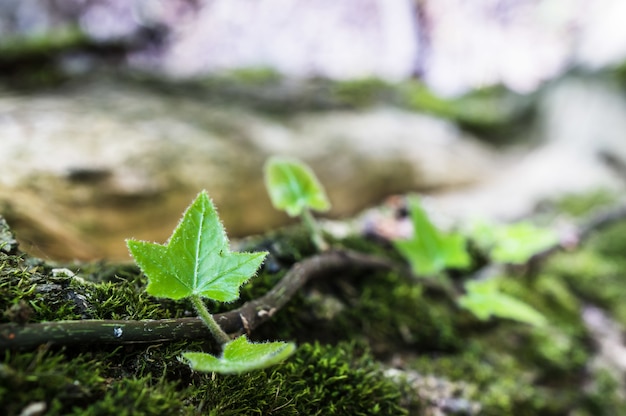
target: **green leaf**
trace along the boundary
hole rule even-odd
[[[534,255],[554,245],[558,242],[558,235],[552,230],[538,227],[526,221],[516,223],[507,225],[500,225],[490,224],[485,222],[475,225],[472,234],[480,246],[487,251],[490,257],[494,262],[514,264],[524,264]]]
[[[478,318],[482,320],[487,320],[492,316],[514,320],[537,326],[543,326],[547,325],[547,319],[539,312],[529,305],[509,295],[503,293],[498,290],[498,279],[488,279],[480,281],[468,281],[465,286],[467,294],[462,296],[458,300],[458,304],[462,307],[469,310]]]
[[[503,228],[497,232],[496,239],[496,243],[491,252],[492,259],[497,262],[517,264],[524,264],[535,254],[540,252],[554,245],[558,242],[558,238],[555,232],[551,230],[539,228],[527,222],[520,222]]]
[[[317,211],[327,211],[330,207],[330,203],[322,186],[311,169],[299,160],[280,157],[272,157],[265,163],[265,184],[274,208],[285,211],[288,215],[294,217],[299,215],[307,208]]]
[[[447,268],[464,268],[470,265],[471,260],[466,248],[465,238],[458,234],[445,234],[436,229],[420,205],[419,198],[412,196],[407,199],[414,230],[412,238],[405,240],[397,240],[393,243],[399,251],[409,262],[416,275],[426,276],[433,275]]]
[[[187,360],[192,369],[202,372],[214,372],[228,374],[237,374],[268,367],[280,363],[291,355],[295,350],[295,344],[286,342],[250,343],[244,335],[224,345],[222,356],[218,358],[206,353],[191,352],[183,353],[183,357]]]
[[[230,251],[227,237],[214,207],[207,193],[202,191],[188,209],[166,245],[134,240],[127,240],[128,247],[136,262],[148,278],[149,282],[146,291],[153,296],[179,299],[193,295],[197,295],[219,301],[231,301],[239,298],[239,287],[255,274],[267,254],[266,252],[250,253],[234,253]]]

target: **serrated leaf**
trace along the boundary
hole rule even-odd
[[[222,355],[220,358],[205,353],[191,352],[183,353],[183,357],[188,361],[192,369],[202,372],[214,372],[228,374],[238,374],[254,370],[268,367],[279,363],[289,357],[295,350],[295,344],[286,342],[252,343],[248,341],[245,335],[225,344]]]
[[[330,207],[330,203],[322,186],[312,170],[299,160],[280,157],[272,157],[266,162],[264,172],[265,184],[274,208],[285,211],[290,217],[298,216],[307,208],[317,211],[327,211]]]
[[[468,281],[465,286],[467,293],[458,299],[458,304],[462,307],[469,310],[478,318],[482,320],[486,320],[493,316],[501,318],[505,318],[522,322],[537,326],[543,326],[547,325],[547,319],[539,312],[529,305],[511,296],[499,291],[498,287],[498,283],[496,279],[490,279],[481,281]]]
[[[517,223],[504,225],[490,224],[486,222],[482,222],[475,225],[472,234],[477,242],[483,249],[487,251],[490,257],[494,262],[514,264],[524,264],[534,255],[552,246],[558,242],[558,235],[552,230],[538,227],[527,221],[522,221]]]
[[[267,254],[266,252],[248,253],[239,253],[231,252],[226,234],[214,206],[206,192],[202,191],[186,211],[181,221],[165,245],[143,241],[127,240],[127,245],[134,259],[149,280],[146,291],[153,296],[179,299],[193,295],[197,295],[219,301],[230,301],[238,299],[240,286],[255,274]]]
[[[417,197],[411,196],[408,200],[408,206],[414,230],[412,238],[404,240],[397,240],[393,243],[399,251],[410,263],[413,271],[416,275],[427,276],[435,274],[448,267],[455,268],[464,268],[470,265],[471,260],[466,248],[465,238],[458,234],[445,234],[441,232],[434,226],[421,206]]]
[[[494,261],[498,262],[516,264],[524,264],[534,255],[552,246],[558,242],[558,238],[555,232],[551,230],[537,227],[527,222],[521,222],[504,227],[496,233],[496,241],[495,245],[491,251],[491,256]]]

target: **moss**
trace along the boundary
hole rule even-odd
[[[568,214],[577,217],[581,217],[603,207],[617,203],[619,195],[613,191],[605,189],[597,189],[587,193],[581,194],[570,194],[559,196],[554,202],[554,207],[558,212]]]
[[[623,325],[626,325],[626,305],[623,301],[626,297],[626,288],[624,272],[626,265],[621,249],[624,245],[624,226],[621,225],[601,233],[593,238],[585,250],[567,253],[561,253],[550,259],[546,269],[566,280],[567,285],[580,301],[593,304],[609,311],[613,317]]]
[[[393,87],[381,79],[373,78],[365,78],[352,80],[335,82],[330,85],[330,93],[339,103],[353,107],[360,107],[369,106],[382,101],[389,101],[394,94]]]
[[[62,348],[48,350],[44,348],[34,352],[7,352],[0,376],[0,407],[6,410],[8,415],[16,415],[29,404],[40,401],[45,403],[47,415],[80,414],[98,415],[113,414],[127,415],[136,414],[196,414],[185,403],[185,397],[181,395],[180,374],[188,371],[176,359],[182,348],[189,347],[184,343],[178,343],[159,348],[126,346],[122,347],[92,347],[89,352]]]
[[[350,336],[367,338],[377,353],[386,355],[403,348],[415,348],[421,351],[429,351],[433,350],[446,351],[460,347],[460,341],[454,308],[449,299],[428,292],[421,286],[396,273],[378,273],[365,279],[361,277],[359,281],[353,282],[354,288],[345,292],[344,299],[347,305],[343,313],[335,317],[334,325],[339,327],[339,332]]]
[[[7,86],[14,88],[18,87],[27,88],[40,88],[58,84],[67,78],[58,65],[59,56],[64,53],[75,51],[85,47],[91,43],[78,27],[70,26],[63,26],[41,33],[24,36],[4,36],[0,41],[0,71],[3,75]]]
[[[231,78],[235,81],[250,85],[264,85],[278,83],[282,78],[281,74],[274,69],[269,67],[251,67],[249,68],[242,68],[234,69],[223,75],[227,78]]]
[[[3,313],[1,322],[15,321],[21,323],[65,319],[80,319],[80,314],[69,294],[69,279],[58,278],[45,274],[43,268],[39,265],[30,266],[22,255],[10,255],[0,252],[0,309]]]
[[[71,407],[90,402],[105,390],[105,380],[102,375],[103,369],[107,364],[104,360],[96,358],[89,354],[79,354],[69,357],[61,352],[52,352],[41,349],[34,352],[19,352],[5,351],[0,374],[0,407],[4,409],[7,415],[17,415],[29,404],[35,402],[46,402],[47,414],[63,414],[69,411]]]
[[[336,346],[331,346],[316,343],[302,345],[292,359],[278,367],[241,376],[217,376],[213,378],[204,377],[206,383],[199,387],[198,397],[203,403],[202,411],[210,415],[261,414],[294,415],[298,414],[315,415],[399,415],[406,413],[399,407],[400,393],[399,386],[384,376],[379,366],[372,357],[363,347],[353,343],[341,343]]]
[[[533,116],[532,97],[518,95],[502,87],[494,87],[476,90],[459,97],[445,98],[437,95],[423,84],[416,81],[408,81],[397,86],[400,96],[399,101],[405,106],[411,109],[428,113],[447,119],[455,121],[462,127],[476,134],[484,139],[489,139],[493,141],[503,141],[502,136],[510,140],[511,136],[521,130],[520,126],[527,126],[529,119]]]
[[[163,348],[149,348],[119,347],[110,352],[98,347],[89,353],[68,351],[7,352],[0,370],[0,405],[9,416],[18,414],[32,402],[45,402],[47,415],[75,414],[96,415],[114,414],[127,415],[187,414],[236,415],[242,414],[311,415],[329,415],[404,414],[400,404],[400,389],[398,384],[385,377],[380,367],[364,347],[353,343],[342,343],[336,346],[325,346],[318,344],[306,344],[300,347],[294,357],[280,366],[239,376],[217,375],[193,373],[175,358],[183,350],[200,348],[179,343]]]
[[[239,376],[226,376],[195,373],[177,359],[184,350],[215,352],[212,342],[176,342],[145,345],[95,345],[73,348],[44,348],[34,351],[6,351],[0,370],[0,407],[16,415],[32,402],[45,401],[47,414],[130,414],[191,414],[428,414],[438,400],[435,386],[446,385],[449,400],[478,404],[481,415],[617,415],[624,404],[619,394],[620,386],[611,374],[589,367],[595,353],[592,341],[580,317],[581,308],[589,302],[602,307],[626,325],[624,270],[625,228],[617,226],[597,234],[581,250],[555,255],[534,274],[504,277],[502,290],[532,305],[550,320],[549,328],[540,328],[505,320],[479,321],[467,312],[457,308],[453,300],[398,273],[361,270],[333,274],[331,278],[312,281],[276,315],[252,334],[254,340],[281,339],[297,341],[299,348],[291,359],[276,367]],[[144,295],[145,280],[136,267],[99,264],[70,266],[87,281],[60,274],[54,275],[50,265],[0,250],[0,308],[4,311],[3,322],[37,322],[48,319],[152,319],[188,316],[193,309],[185,301],[168,301]],[[241,302],[261,296],[275,284],[292,264],[314,252],[307,236],[295,227],[242,242],[239,249],[271,251],[270,257],[258,275],[242,288],[242,300],[215,308],[221,311],[237,307]],[[376,241],[353,237],[334,243],[401,261],[391,246]],[[385,376],[386,361],[421,374],[422,383]],[[465,276],[457,275],[453,282],[460,285]]]

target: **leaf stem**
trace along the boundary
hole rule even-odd
[[[206,338],[206,325],[200,317],[175,319],[134,321],[130,320],[89,320],[48,322],[19,325],[15,323],[0,324],[0,351],[5,348],[31,348],[48,343],[59,345],[81,345],[89,343],[143,343],[198,339]],[[361,270],[390,270],[399,269],[401,273],[411,277],[409,269],[390,260],[372,255],[350,251],[330,250],[295,263],[280,282],[262,297],[247,302],[239,308],[225,313],[210,315],[213,320],[221,322],[220,329],[231,334],[250,333],[281,310],[306,283],[314,279],[336,276],[337,271],[354,269]],[[206,309],[200,297],[201,307]]]
[[[203,322],[207,326],[214,337],[219,343],[223,345],[231,340],[227,333],[224,331],[222,329],[213,317],[208,311],[202,299],[199,295],[193,295],[189,297],[199,317]]]
[[[308,208],[305,208],[300,215],[304,225],[310,234],[312,241],[317,249],[320,251],[327,251],[329,247],[328,243],[324,239],[320,229],[319,225]]]

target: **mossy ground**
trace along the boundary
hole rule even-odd
[[[548,317],[551,326],[542,329],[506,320],[478,321],[446,296],[394,272],[352,272],[310,282],[275,317],[252,334],[254,339],[284,339],[298,342],[297,354],[281,365],[237,377],[195,373],[177,359],[182,351],[210,349],[210,343],[182,341],[150,344],[59,346],[41,346],[34,350],[5,350],[0,368],[0,407],[6,415],[18,415],[31,405],[45,404],[46,414],[106,415],[197,414],[349,415],[446,414],[517,415],[626,415],[620,384],[610,372],[589,365],[596,352],[593,339],[581,318],[582,307],[592,304],[603,309],[618,322],[626,326],[626,285],[624,281],[626,238],[626,225],[617,225],[594,236],[582,248],[555,256],[533,273],[509,276],[503,290],[533,305]],[[51,266],[15,252],[0,252],[0,322],[33,322],[68,319],[153,319],[190,316],[192,309],[188,303],[156,299],[144,293],[145,279],[134,266],[87,264],[70,266],[85,282],[63,275],[54,276]],[[260,296],[281,277],[290,264],[311,254],[311,246],[298,229],[290,229],[244,243],[247,248],[270,249],[271,255],[260,274],[243,288],[241,302]],[[344,246],[398,258],[391,248],[361,238],[340,241]],[[239,303],[224,305],[219,310],[235,308]],[[390,376],[391,366],[403,370]]]

